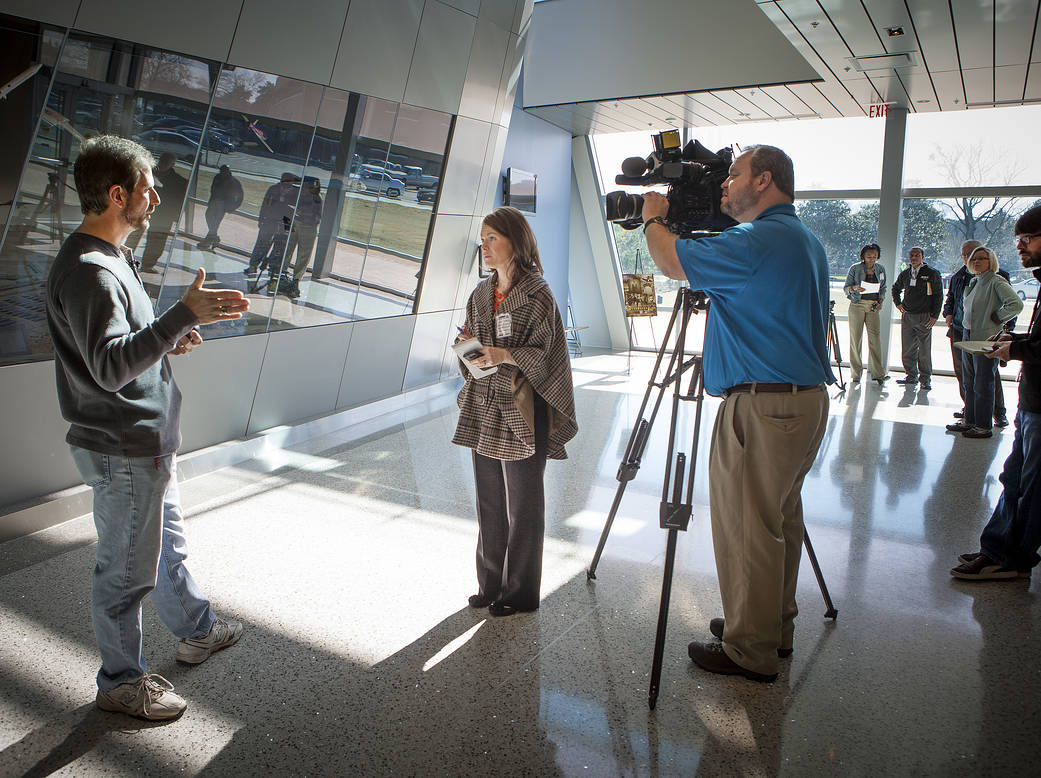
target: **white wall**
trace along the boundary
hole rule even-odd
[[[525,39],[520,34],[532,9],[527,0],[350,0],[302,0],[291,7],[273,0],[183,0],[142,5],[131,0],[60,0],[42,3],[0,0],[0,12],[206,57],[460,115],[448,154],[443,193],[435,218],[427,271],[420,294],[420,314],[231,338],[209,343],[174,367],[185,398],[182,425],[185,452],[251,434],[264,429],[372,401],[440,380],[455,368],[445,357],[447,337],[475,279],[472,255],[478,221],[495,200]],[[47,502],[51,493],[80,484],[63,439],[67,425],[59,418],[52,362],[0,367],[0,420],[6,454],[0,462],[0,541],[6,538],[4,514],[27,504]],[[34,511],[36,528],[67,518],[56,504],[54,512]]]

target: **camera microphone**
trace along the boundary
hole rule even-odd
[[[646,172],[648,168],[646,160],[641,157],[631,157],[624,159],[621,165],[622,175],[629,177],[637,177],[641,176]]]

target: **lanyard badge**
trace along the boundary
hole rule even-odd
[[[512,333],[512,317],[510,313],[502,313],[495,316],[496,326],[496,338],[502,338],[509,337]]]

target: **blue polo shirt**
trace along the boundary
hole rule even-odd
[[[786,382],[804,386],[835,381],[826,349],[829,291],[828,263],[821,242],[797,218],[793,204],[779,204],[762,211],[753,222],[736,225],[717,236],[694,240],[677,240],[676,251],[692,289],[704,291],[712,301],[705,333],[704,360],[705,385],[709,394],[716,395],[735,385],[753,382]]]

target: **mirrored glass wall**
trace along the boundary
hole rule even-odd
[[[412,313],[442,178],[453,116],[290,78],[0,15],[0,59],[4,74],[22,73],[25,77],[0,104],[0,118],[7,142],[0,154],[0,365],[45,359],[52,356],[43,307],[43,290],[50,263],[64,239],[82,219],[71,171],[83,141],[97,134],[112,133],[134,138],[153,153],[160,202],[147,231],[130,236],[144,286],[162,311],[180,297],[200,266],[215,283],[244,290],[252,302],[246,318],[205,327],[203,335],[210,338]]]

